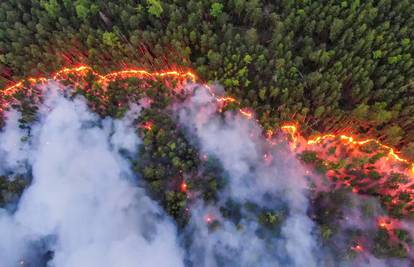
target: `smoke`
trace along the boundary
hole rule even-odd
[[[56,84],[49,84],[44,102],[40,107],[38,117],[30,131],[19,128],[19,112],[11,111],[6,114],[7,123],[0,135],[0,173],[30,173],[31,184],[24,192],[15,211],[0,208],[0,266],[61,267],[127,267],[131,266],[244,267],[258,266],[263,267],[287,266],[292,267],[335,266],[405,266],[407,262],[378,259],[367,253],[353,261],[339,262],[321,243],[319,229],[309,216],[310,200],[309,183],[305,168],[291,151],[283,138],[277,138],[277,145],[267,142],[257,121],[246,118],[234,111],[218,112],[220,106],[212,95],[202,86],[192,85],[184,90],[194,92],[183,102],[173,104],[170,111],[184,130],[188,139],[198,148],[201,154],[218,160],[223,168],[226,182],[216,201],[188,200],[190,216],[187,226],[180,230],[138,184],[139,177],[132,173],[129,158],[135,160],[141,140],[137,136],[134,121],[150,101],[146,100],[139,105],[133,105],[123,119],[100,118],[90,111],[82,97],[69,100],[54,91]],[[350,209],[345,214],[351,218],[342,225],[350,228],[363,225],[367,229],[372,226],[360,214]],[[354,200],[361,204],[363,200]]]
[[[260,228],[257,221],[247,220],[242,222],[244,229],[239,229],[237,225],[222,218],[218,219],[223,224],[210,235],[203,216],[215,209],[218,215],[217,207],[203,207],[202,203],[192,214],[194,220],[192,227],[196,236],[190,255],[191,259],[199,255],[198,260],[192,259],[199,266],[319,266],[317,253],[318,247],[315,239],[313,223],[307,215],[308,202],[307,193],[307,181],[303,178],[305,173],[298,161],[288,151],[271,149],[262,136],[261,129],[256,121],[245,119],[241,115],[229,112],[220,115],[216,112],[218,108],[212,96],[205,90],[196,90],[195,94],[182,105],[176,107],[180,122],[188,128],[190,133],[195,136],[202,153],[212,155],[218,158],[229,175],[228,187],[221,197],[222,200],[229,199],[244,203],[253,203],[259,207],[279,210],[288,209],[287,214],[279,234],[269,241],[256,235]]]
[[[39,121],[33,126],[30,141],[21,148],[20,139],[26,135],[18,127],[16,111],[9,113],[6,129],[1,133],[2,149],[6,159],[3,165],[9,168],[15,167],[19,162],[27,161],[31,168],[33,179],[31,184],[21,197],[17,211],[12,214],[4,209],[0,211],[0,252],[1,266],[46,266],[46,260],[49,266],[65,267],[118,266],[183,266],[182,251],[178,245],[175,226],[152,200],[148,198],[143,190],[137,186],[129,165],[120,153],[135,153],[140,141],[131,126],[133,113],[128,114],[124,120],[100,119],[88,110],[84,100],[78,99],[70,101],[57,94],[48,96],[42,106]]]
[[[278,137],[271,143],[264,138],[262,130],[257,121],[234,111],[220,112],[221,106],[210,92],[211,88],[207,89],[202,86],[193,85],[190,90],[195,93],[184,102],[172,106],[179,121],[187,130],[188,136],[193,139],[202,154],[211,156],[219,160],[228,176],[228,183],[216,203],[205,203],[200,200],[191,208],[191,219],[187,231],[191,237],[188,244],[186,257],[191,266],[213,267],[218,266],[290,266],[294,267],[317,266],[410,266],[409,260],[389,259],[378,259],[366,251],[347,260],[338,258],[329,247],[323,246],[320,230],[310,217],[310,183],[316,184],[307,174],[307,170],[290,149],[284,138]],[[374,217],[384,214],[377,200],[364,198],[352,194],[354,204],[348,209],[345,203],[337,203],[344,206],[344,221],[340,224],[346,229],[360,229],[367,231],[377,228]],[[373,211],[371,218],[364,218],[360,211],[363,204],[371,204]],[[240,216],[224,216],[223,211],[229,202],[234,204],[229,208],[238,211]],[[348,242],[334,237],[335,246],[341,245],[345,251],[351,249]],[[269,222],[260,221],[263,211],[268,215]],[[271,224],[271,215],[278,223]],[[346,238],[345,231],[339,234]]]
[[[3,132],[0,136],[0,174],[4,174],[6,172],[11,171],[19,173],[24,172],[25,169],[24,162],[26,158],[27,152],[28,147],[26,143],[21,140],[26,134],[24,130],[19,127],[19,114],[14,109],[7,114],[7,123],[4,128]]]

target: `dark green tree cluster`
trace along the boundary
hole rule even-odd
[[[195,173],[198,162],[197,152],[190,146],[170,116],[163,111],[153,108],[143,110],[139,120],[142,125],[147,125],[145,128],[142,126],[141,131],[143,135],[143,145],[140,152],[139,160],[136,166],[137,173],[140,173],[148,185],[149,190],[152,196],[159,201],[169,214],[174,218],[179,221],[184,219],[186,204],[186,193],[181,191],[181,185],[185,180],[184,174]]]
[[[406,230],[400,229],[394,229],[389,232],[384,229],[379,229],[376,233],[374,238],[373,253],[376,257],[381,258],[387,258],[391,257],[396,258],[406,258],[409,252],[408,245],[412,243],[410,235]]]
[[[12,202],[17,201],[23,192],[27,185],[27,181],[22,177],[18,176],[14,177],[0,176],[0,206],[2,209],[6,205],[11,203]]]
[[[143,110],[138,120],[140,131],[143,136],[143,143],[138,157],[139,159],[135,167],[136,171],[143,177],[151,194],[180,225],[184,225],[186,221],[188,213],[186,209],[191,202],[197,200],[198,196],[208,203],[217,200],[217,194],[223,187],[225,183],[224,173],[219,162],[212,157],[209,157],[205,160],[201,160],[197,149],[189,142],[182,129],[178,127],[174,119],[169,115],[167,110],[158,108],[156,106]],[[197,198],[187,199],[187,191],[191,191],[193,196],[197,196]]]
[[[413,115],[414,101],[413,68],[414,2],[407,0],[357,0],[289,1],[231,0],[223,2],[212,0],[205,1],[189,0],[128,0],[114,1],[92,0],[9,0],[0,2],[0,72],[5,79],[0,84],[5,85],[11,80],[41,72],[50,72],[65,66],[81,62],[89,64],[97,70],[106,71],[127,66],[141,66],[155,69],[181,67],[193,67],[205,82],[217,80],[224,85],[228,93],[237,97],[242,105],[254,108],[261,123],[268,129],[286,120],[299,120],[304,129],[323,131],[343,128],[350,125],[365,133],[381,137],[385,142],[402,148],[407,155],[414,158],[414,140]]]

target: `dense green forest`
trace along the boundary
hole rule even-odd
[[[0,3],[0,68],[2,75],[1,84],[5,85],[22,77],[55,71],[61,67],[81,63],[89,64],[102,72],[126,66],[141,66],[154,69],[167,68],[193,69],[205,81],[217,81],[225,87],[227,93],[238,98],[243,106],[254,108],[260,121],[265,128],[276,127],[281,121],[292,120],[299,121],[307,132],[344,130],[355,129],[358,133],[379,137],[386,143],[400,148],[409,157],[414,158],[413,98],[413,52],[414,4],[408,0],[290,1],[257,1],[233,0],[224,2],[206,1],[166,1],[150,0],[142,1],[124,0],[120,1],[64,0],[11,0]]]

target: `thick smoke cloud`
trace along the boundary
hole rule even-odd
[[[230,199],[243,202],[252,202],[262,207],[273,208],[285,205],[289,212],[282,227],[280,236],[269,241],[259,237],[256,233],[259,228],[256,221],[243,221],[245,228],[240,230],[232,223],[224,220],[223,226],[210,235],[202,218],[212,207],[196,209],[193,215],[195,232],[194,245],[189,256],[193,258],[199,256],[198,260],[192,259],[201,266],[318,266],[317,245],[315,238],[313,221],[307,216],[308,201],[306,193],[306,182],[303,177],[305,173],[298,161],[287,151],[280,151],[270,150],[262,136],[260,126],[253,120],[248,120],[237,114],[228,111],[222,116],[217,114],[217,105],[211,95],[205,90],[196,90],[195,94],[183,105],[176,108],[181,123],[190,129],[191,134],[195,136],[202,152],[217,157],[222,163],[230,178],[227,191],[223,194],[222,199]],[[267,159],[263,158],[267,152]]]
[[[127,161],[121,156],[120,151],[135,153],[140,141],[132,128],[129,116],[124,120],[116,121],[109,119],[102,121],[88,110],[83,100],[77,99],[70,101],[58,95],[48,97],[41,110],[40,122],[33,126],[30,143],[24,145],[24,154],[20,145],[23,132],[17,128],[17,115],[14,111],[8,114],[8,123],[1,136],[3,153],[6,160],[1,164],[9,169],[26,160],[32,168],[33,180],[31,185],[24,193],[14,214],[1,209],[0,222],[0,252],[1,266],[44,266],[45,251],[53,251],[54,254],[48,266],[66,267],[117,266],[123,267],[134,266],[183,266],[182,251],[176,241],[176,230],[174,225],[153,201],[148,198],[142,189],[136,186]]]
[[[4,172],[11,171],[19,173],[20,172],[24,172],[25,170],[24,162],[26,159],[28,151],[27,152],[28,147],[26,143],[22,142],[21,138],[25,136],[25,131],[19,127],[19,113],[14,110],[7,113],[7,123],[4,128],[3,132],[0,136],[0,174],[4,174]]]

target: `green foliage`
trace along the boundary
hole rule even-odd
[[[414,4],[409,1],[297,1],[251,1],[207,2],[191,0],[185,2],[149,0],[139,2],[133,1],[61,0],[39,0],[35,1],[1,1],[0,6],[0,71],[5,78],[0,83],[3,87],[8,81],[39,74],[39,70],[49,73],[69,64],[82,62],[103,73],[125,65],[156,69],[171,67],[194,68],[201,81],[217,81],[225,86],[226,93],[235,97],[241,104],[255,110],[260,121],[267,128],[278,126],[282,121],[293,120],[303,122],[302,128],[311,133],[351,126],[365,134],[380,138],[387,144],[402,148],[405,155],[414,158],[414,145],[413,54]],[[180,183],[185,180],[191,189],[207,203],[215,203],[227,177],[220,164],[211,156],[205,161],[200,161],[198,153],[172,118],[164,110],[171,102],[171,93],[159,83],[145,84],[132,80],[110,83],[108,87],[108,102],[103,108],[94,94],[100,88],[89,79],[85,83],[91,89],[84,93],[93,108],[102,116],[123,117],[128,107],[127,103],[135,103],[144,95],[157,100],[151,108],[144,111],[136,123],[154,122],[152,130],[139,128],[143,140],[135,170],[141,174],[152,196],[179,222],[185,222],[185,210],[189,201],[180,190]],[[397,189],[399,183],[408,184],[406,176],[394,173],[389,175],[367,168],[388,154],[376,147],[361,147],[362,152],[370,152],[369,156],[326,161],[314,151],[304,151],[299,157],[305,164],[310,164],[320,173],[334,173],[334,179],[350,183],[346,190],[328,188],[328,192],[317,192],[309,212],[318,224],[324,242],[334,241],[343,213],[343,206],[351,189],[356,188],[369,195],[378,196],[378,187],[383,186],[390,190]],[[221,206],[221,213],[239,226],[242,214],[247,213],[267,231],[276,230],[283,220],[282,213],[252,205],[250,209],[237,203]],[[397,228],[394,235],[399,239],[395,244],[385,232],[375,233],[374,254],[379,257],[406,257],[405,244],[411,242],[408,234]],[[401,190],[395,195],[382,194],[380,200],[389,215],[399,218],[406,215],[411,194]],[[18,125],[25,130],[38,118],[33,96],[24,94],[16,95],[20,103],[16,108],[23,114]],[[22,193],[24,185],[1,177],[0,184],[2,205]],[[372,206],[367,205],[361,208],[365,217],[372,217],[375,212]],[[342,154],[342,147],[329,147],[328,155]],[[150,88],[143,94],[132,93],[145,86]],[[366,186],[366,180],[377,182],[375,187]],[[403,202],[393,205],[394,198]],[[219,221],[209,227],[220,227]],[[239,108],[235,103],[230,109]]]
[[[81,19],[85,19],[89,16],[90,12],[89,8],[89,4],[88,0],[76,0],[75,4],[75,8],[77,16]]]
[[[321,227],[321,233],[324,239],[328,239],[337,231],[338,227],[337,222],[342,219],[343,215],[343,211],[342,207],[346,202],[349,206],[349,197],[346,190],[334,190],[330,192],[318,192],[314,200],[314,215],[315,220]]]
[[[222,177],[223,173],[221,166],[218,161],[211,157],[206,161],[200,162],[195,148],[190,145],[181,131],[177,128],[176,123],[170,116],[165,113],[164,106],[158,108],[155,102],[152,108],[144,110],[138,120],[142,124],[151,120],[152,124],[151,129],[140,129],[144,142],[139,154],[139,160],[134,169],[143,176],[144,180],[148,182],[150,194],[156,199],[159,200],[168,213],[181,224],[185,223],[185,218],[186,194],[181,191],[181,183],[186,175],[191,175],[191,179],[187,180],[187,187],[201,196],[207,203],[216,200],[218,192],[223,186],[224,182]],[[163,102],[162,97],[157,100]]]
[[[102,36],[102,40],[104,44],[112,47],[116,46],[119,40],[116,34],[112,32],[104,32]]]
[[[376,257],[383,258],[404,258],[406,257],[408,253],[407,249],[402,242],[396,241],[397,240],[392,240],[389,234],[386,230],[378,230],[374,238],[373,253]],[[405,234],[399,234],[404,238]]]
[[[57,17],[57,13],[59,9],[59,5],[57,0],[42,0],[40,3],[45,9],[51,17]]]
[[[219,17],[222,14],[223,10],[223,4],[215,2],[211,5],[211,9],[210,12],[211,16],[215,17]]]
[[[301,153],[300,157],[303,162],[307,164],[313,163],[318,160],[318,157],[316,152],[314,151],[305,151]]]
[[[16,201],[20,196],[23,192],[27,185],[27,183],[23,178],[18,176],[16,177],[12,177],[0,176],[0,207],[3,207],[13,201]]]
[[[414,47],[411,41],[414,22],[410,19],[414,4],[406,1],[396,4],[371,0],[333,1],[321,3],[313,1],[302,1],[296,4],[282,2],[250,1],[218,2],[202,3],[192,0],[184,4],[172,1],[147,0],[139,4],[128,1],[66,0],[39,0],[21,5],[5,2],[0,3],[0,17],[3,22],[0,26],[1,73],[12,69],[11,77],[0,81],[4,85],[7,80],[17,80],[21,77],[34,74],[40,68],[46,72],[54,72],[68,61],[57,55],[66,55],[75,63],[80,62],[90,64],[102,72],[106,72],[127,62],[132,66],[149,67],[157,69],[164,68],[167,61],[168,66],[193,67],[202,81],[218,81],[224,85],[227,93],[236,97],[243,106],[249,106],[255,110],[260,121],[265,127],[274,127],[287,120],[301,121],[320,132],[346,125],[374,129],[370,132],[403,149],[406,156],[414,157],[410,144],[414,142],[414,135],[410,126],[413,122],[412,84]],[[398,132],[388,129],[389,123],[400,128]],[[207,13],[212,19],[204,18]]]
[[[373,57],[374,59],[378,59],[382,58],[383,54],[381,50],[377,50],[373,52]]]
[[[183,219],[182,215],[184,211],[186,203],[186,196],[184,193],[172,191],[167,191],[165,195],[165,202],[164,206],[165,206],[167,212],[174,218],[178,220],[179,219]]]
[[[318,107],[315,111],[315,117],[317,117],[317,118],[322,116],[322,113],[323,115],[325,111],[325,107],[323,106]]]
[[[251,56],[247,54],[247,55],[244,56],[243,60],[246,64],[250,64],[252,61],[253,60]]]
[[[410,45],[411,41],[409,38],[405,38],[401,41],[401,45],[405,47],[408,47]]]
[[[264,211],[260,213],[258,219],[259,219],[259,223],[266,227],[271,228],[273,228],[281,222],[281,215],[275,212],[271,211]]]
[[[158,18],[160,17],[163,12],[163,8],[160,2],[161,1],[155,0],[146,0],[147,2],[147,9],[150,14]]]
[[[402,59],[402,55],[398,55],[396,56],[388,57],[388,63],[392,65],[397,63],[401,61]]]
[[[322,225],[321,228],[321,235],[324,240],[329,240],[331,237],[333,233],[329,226],[325,225]]]
[[[329,147],[328,154],[329,155],[334,155],[336,151],[336,147],[331,147],[330,149]]]
[[[386,155],[383,153],[378,153],[374,155],[369,159],[369,163],[374,164],[380,159]]]

